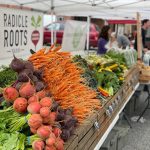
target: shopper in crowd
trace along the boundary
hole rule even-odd
[[[109,42],[107,43],[105,47],[107,50],[107,51],[112,49],[116,49],[119,48],[117,40],[117,37],[115,32],[112,32],[110,38]]]
[[[130,47],[130,41],[127,36],[123,35],[119,35],[117,36],[117,40],[119,47],[119,48],[126,49],[128,47]]]
[[[105,54],[107,50],[106,47],[105,47],[109,40],[109,38],[111,34],[111,30],[110,26],[107,25],[103,27],[99,35],[98,45],[98,49],[97,54]]]
[[[148,49],[146,45],[146,32],[147,30],[150,26],[150,20],[146,19],[145,18],[142,22],[142,27],[141,31],[142,41],[143,50],[144,52],[148,51]],[[137,51],[137,35],[136,37],[134,47]]]

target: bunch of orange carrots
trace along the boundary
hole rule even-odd
[[[82,70],[78,68],[76,64],[72,62],[71,56],[69,52],[60,52],[61,47],[55,47],[53,44],[48,51],[44,48],[33,54],[29,59],[34,65],[35,69],[43,69],[43,78],[45,82],[47,85],[47,89],[52,95],[56,101],[58,101],[63,108],[67,108],[72,107],[74,111],[73,113],[80,123],[94,111],[101,108],[101,103],[99,102],[101,101],[96,98],[96,92],[91,89],[85,85],[83,83],[84,79],[82,78],[81,77]]]

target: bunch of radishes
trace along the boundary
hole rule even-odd
[[[31,133],[36,134],[42,139],[32,143],[33,150],[37,150],[41,149],[50,150],[56,149],[57,150],[63,150],[63,141],[60,137],[60,136],[62,132],[57,126],[56,128],[56,121],[57,113],[53,111],[52,112],[54,104],[56,107],[56,102],[53,103],[52,99],[49,97],[47,97],[45,91],[42,91],[36,92],[35,87],[29,82],[23,84],[18,91],[13,87],[8,87],[4,89],[3,94],[4,97],[6,101],[11,102],[15,111],[22,114],[27,112],[31,114],[31,116],[28,121],[28,125],[30,126]]]

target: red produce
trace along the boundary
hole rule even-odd
[[[55,150],[57,149],[53,146],[46,146],[44,150]]]
[[[57,139],[55,145],[57,150],[64,150],[64,145],[62,144],[64,144],[63,140],[62,140],[58,138]]]
[[[60,137],[60,136],[62,132],[60,128],[55,127],[53,130],[53,134],[54,133],[56,137]]]
[[[40,114],[41,116],[46,118],[47,117],[49,116],[50,112],[50,111],[49,107],[42,107],[40,110]]]
[[[40,127],[42,124],[42,116],[41,118],[40,114],[32,114],[29,120],[28,121],[28,125],[32,128],[36,129]]]
[[[25,83],[20,87],[19,92],[20,96],[25,98],[29,98],[34,95],[36,91],[34,87],[30,82],[30,81]]]
[[[52,103],[52,99],[48,97],[44,97],[46,98],[42,98],[40,102],[41,106],[44,107],[50,107],[51,109]]]
[[[40,113],[41,106],[39,102],[31,102],[33,103],[29,104],[27,108],[28,112],[30,112],[32,114],[36,114]]]
[[[27,100],[24,98],[20,98],[22,97],[18,98],[14,101],[13,107],[16,112],[21,113],[25,113],[27,110]]]
[[[15,99],[19,97],[19,93],[18,92],[15,88],[11,87],[8,87],[4,89],[3,94],[5,100],[9,102],[14,102]]]
[[[51,137],[51,138],[46,139],[46,145],[51,146],[53,146],[55,144],[56,140],[56,139]]]
[[[54,133],[52,131],[49,136],[49,138],[55,138],[56,140],[56,137]]]
[[[43,139],[47,139],[49,136],[51,132],[50,128],[48,126],[44,126],[44,125],[40,127],[39,127],[37,131],[37,135],[41,138]]]
[[[45,96],[46,98],[46,94],[45,90],[43,90],[36,93],[36,94],[39,98],[40,99],[44,98]]]
[[[56,119],[56,112],[51,112],[49,116],[51,124],[52,123],[54,123]]]
[[[34,95],[28,99],[28,104],[29,104],[33,102],[39,102],[39,99],[37,95]]]
[[[32,145],[32,149],[35,150],[44,150],[44,145],[45,147],[44,141],[40,140],[37,140],[33,142]]]

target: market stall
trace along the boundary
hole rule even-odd
[[[118,119],[120,114],[139,85],[139,77],[140,71],[137,62],[137,58],[141,58],[140,54],[133,50],[129,50],[119,51],[111,50],[103,56],[91,55],[84,56],[77,55],[73,56],[69,52],[61,51],[61,46],[50,45],[52,46],[49,48],[41,48],[33,54],[29,55],[25,61],[14,55],[12,60],[9,66],[2,67],[0,73],[1,100],[0,121],[0,131],[1,135],[0,142],[0,148],[4,150],[9,150],[13,149],[18,150],[37,150],[41,149],[50,150],[88,150],[98,150],[101,146]],[[74,15],[78,13],[77,15],[85,16],[103,16],[103,18],[110,16],[116,17],[126,18],[126,16],[133,19],[135,12],[139,11],[143,16],[143,18],[146,18],[148,14],[146,12],[150,3],[145,1],[125,3],[123,4],[124,8],[123,9],[121,1],[113,2],[101,2],[91,1],[84,3],[77,1],[51,1],[11,1],[5,0],[0,5],[2,7],[10,7],[7,3],[17,5],[18,8],[22,8],[22,6],[33,8],[29,10],[44,12],[50,12],[63,15]],[[138,47],[140,48],[140,37]],[[118,9],[119,14],[115,13]],[[140,20],[140,16],[138,15],[138,20]],[[140,24],[137,25],[140,29]],[[91,21],[89,17],[88,22]],[[82,6],[84,6],[84,12]]]
[[[56,47],[53,45],[48,49],[44,48],[31,55],[28,59],[28,61],[24,61],[15,57],[15,55],[9,67],[3,68],[0,74],[4,74],[2,81],[3,85],[1,101],[1,109],[0,113],[1,117],[1,133],[11,139],[11,134],[16,134],[21,135],[23,139],[18,139],[17,135],[12,141],[17,150],[17,148],[26,149],[36,149],[37,146],[45,148],[64,149],[68,150],[77,149],[99,149],[109,133],[117,121],[121,112],[138,86],[139,82],[139,71],[136,65],[137,55],[136,51],[127,50],[122,52],[111,50],[104,56],[90,55],[83,58],[79,55],[71,56],[69,52],[60,52],[61,47]],[[6,83],[3,83],[5,76],[7,79],[7,71],[11,71],[14,76],[11,80],[6,80]],[[7,140],[2,138],[3,141],[2,148],[7,147]],[[11,116],[7,117],[12,113],[13,120]],[[7,88],[6,85],[10,85]],[[18,142],[13,141],[18,140]]]

